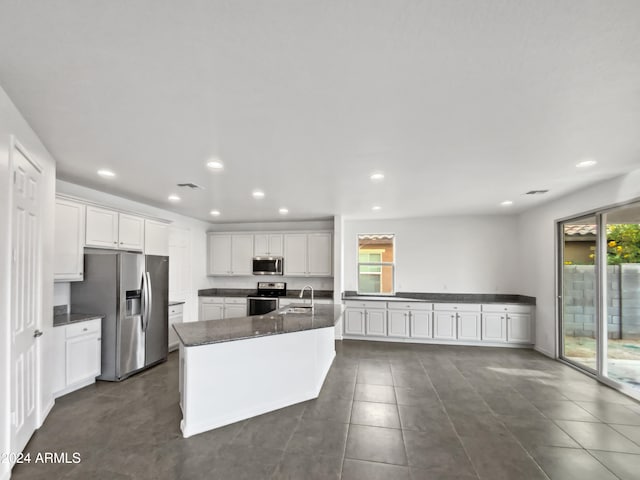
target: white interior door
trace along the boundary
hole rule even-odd
[[[11,387],[12,451],[19,452],[23,450],[37,426],[37,416],[36,401],[38,397],[39,371],[39,352],[37,338],[40,334],[40,310],[41,220],[39,208],[40,202],[40,168],[26,157],[25,150],[16,145],[12,151],[13,164],[12,223],[11,312]]]

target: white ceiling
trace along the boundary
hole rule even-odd
[[[321,218],[336,214],[357,218],[515,212],[588,184],[640,167],[640,2],[609,0],[512,1],[444,0],[295,0],[189,1],[123,0],[106,2],[2,0],[0,20],[0,83],[58,161],[58,177],[211,221],[209,209],[221,209],[220,222],[279,220],[278,207],[289,207],[289,219]],[[227,166],[222,174],[210,174],[204,165],[211,156],[219,156]],[[189,181],[204,185],[205,191],[179,191],[174,184]],[[599,162],[591,169],[575,169],[575,164],[587,156]],[[118,174],[113,181],[97,177],[97,168],[109,168]],[[546,196],[525,198],[522,194],[530,189],[551,189]],[[387,178],[373,185],[368,174],[381,169]],[[253,188],[263,188],[267,196],[259,202],[250,197]],[[169,193],[178,193],[184,199],[177,206],[166,201]],[[500,201],[513,200],[513,207],[500,207]],[[374,203],[383,206],[379,212],[370,211]]]

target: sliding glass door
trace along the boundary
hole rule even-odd
[[[612,210],[603,214],[603,220],[606,224],[606,233],[607,239],[606,250],[607,264],[603,286],[604,299],[604,317],[606,321],[607,335],[603,353],[604,361],[602,375],[640,392],[640,205],[634,204]]]
[[[635,396],[640,396],[640,202],[608,209],[590,215],[558,223],[559,249],[559,301],[560,355],[562,359],[592,373],[608,383],[629,391]]]
[[[561,287],[561,356],[566,360],[594,373],[598,370],[598,353],[597,290],[598,279],[596,262],[598,242],[598,232],[597,219],[594,215],[564,222],[559,225],[561,238],[561,265],[560,269]]]

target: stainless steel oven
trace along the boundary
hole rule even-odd
[[[255,315],[263,315],[278,309],[279,307],[279,297],[286,295],[286,282],[258,282],[256,293],[248,296],[247,309],[248,316]]]

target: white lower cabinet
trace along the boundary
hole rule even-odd
[[[360,308],[347,308],[344,313],[344,331],[345,335],[356,335],[361,336],[365,335],[365,310]]]
[[[218,320],[228,318],[247,317],[247,307],[246,298],[232,297],[200,297],[199,302],[199,321],[210,320]]]
[[[101,374],[101,319],[97,319],[55,327],[54,332],[57,353],[56,358],[57,366],[54,378],[54,394],[56,398],[95,382],[95,378]]]
[[[410,341],[430,343],[444,343],[459,342],[463,344],[479,344],[484,343],[497,345],[510,343],[522,345],[531,345],[533,336],[533,306],[518,304],[473,304],[467,303],[433,304],[419,301],[411,302],[372,300],[361,301],[347,300],[344,316],[344,337],[385,337],[392,341]]]
[[[489,305],[483,305],[483,340],[488,341],[495,341],[522,344],[529,344],[533,343],[533,308],[527,305],[503,304],[491,304]]]
[[[386,309],[367,309],[365,312],[365,326],[366,334],[372,336],[387,336]]]
[[[435,311],[433,315],[433,339],[452,340],[456,340],[456,312],[448,311]]]
[[[177,349],[179,345],[179,339],[172,325],[183,323],[183,304],[179,304],[177,305],[170,305],[168,315],[168,350],[173,351]]]
[[[407,337],[409,334],[409,315],[410,311],[406,310],[388,310],[388,336],[393,337]]]

